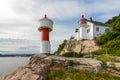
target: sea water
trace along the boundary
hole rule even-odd
[[[28,63],[30,57],[0,57],[0,77],[12,71],[13,71],[19,67],[25,65],[27,63]]]

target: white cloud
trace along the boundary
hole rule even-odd
[[[77,18],[78,18],[83,14],[91,16],[96,16],[97,19],[103,20],[105,21],[113,16],[117,15],[120,11],[120,5],[119,7],[120,1],[120,0],[113,1],[107,0],[94,0],[92,1],[87,0],[87,1],[83,0],[1,0],[0,5],[0,38],[4,38],[9,39],[7,38],[16,39],[22,39],[35,40],[39,40],[40,36],[40,34],[37,30],[38,26],[38,20],[43,17],[44,14],[47,14],[49,18],[55,21],[53,32],[51,32],[51,37],[52,51],[54,51],[57,47],[64,39],[68,39],[71,35],[74,35],[74,30],[77,24],[77,21],[75,26],[71,23],[72,19]],[[30,44],[33,45],[37,45],[35,44]],[[66,25],[68,24],[69,21],[69,25]],[[89,3],[87,2],[88,1],[89,1]],[[65,23],[67,22],[67,24]]]
[[[12,18],[12,16],[16,16],[16,15],[12,9],[12,4],[13,0],[1,0],[0,3],[0,14],[1,12],[0,17],[10,19],[8,18]]]
[[[0,11],[1,9],[1,17],[4,17],[6,20],[6,18],[10,20],[11,22],[11,20],[15,20],[16,22],[16,20],[20,21],[21,20],[23,22],[37,20],[42,17],[43,17],[44,14],[48,14],[50,18],[55,19],[62,20],[69,19],[80,16],[82,14],[87,14],[100,13],[104,13],[108,12],[106,13],[113,11],[118,11],[120,7],[120,5],[119,7],[120,1],[118,0],[114,1],[104,0],[93,0],[90,4],[86,2],[83,0],[68,0],[70,1],[66,0],[39,0],[41,1],[37,0],[4,0],[3,2],[2,0]]]
[[[10,25],[4,25],[3,27],[3,24],[1,28],[0,26],[1,30],[0,28],[0,38],[6,38],[19,39],[29,39],[34,40],[35,39],[36,41],[38,33],[37,28],[35,25],[24,25],[18,26],[14,25],[8,26]]]
[[[0,45],[1,49],[0,47],[0,53],[3,52],[11,53],[12,52],[31,52],[29,53],[34,52],[39,52],[39,41],[37,40],[32,40],[18,39],[0,39],[0,43],[1,41]]]
[[[14,9],[17,13],[22,15],[23,14],[29,17],[39,19],[41,16],[42,18],[44,14],[48,14],[50,18],[54,19],[63,20],[76,17],[80,15],[81,14],[82,14],[86,13],[86,9],[87,10],[85,6],[84,8],[84,4],[83,1],[79,2],[76,0],[77,1],[73,0],[68,0],[70,1],[66,0],[42,0],[38,1],[32,0],[18,0],[16,1],[15,1],[14,5]],[[16,4],[17,3],[19,4]]]

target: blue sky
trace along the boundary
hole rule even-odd
[[[93,17],[93,20],[104,22],[113,17],[114,16],[118,15],[120,12],[120,0],[1,0],[0,3],[0,51],[1,53],[5,52],[7,53],[14,52],[19,53],[23,52],[28,53],[39,53],[39,46],[40,34],[37,29],[39,25],[39,19],[42,18],[43,18],[44,14],[48,14],[48,18],[52,19],[54,22],[54,28],[52,32],[51,33],[50,37],[52,48],[53,49],[50,51],[54,52],[57,48],[60,43],[65,39],[69,39],[71,35],[72,36],[76,36],[74,32],[76,27],[77,27],[77,23],[79,20],[82,14],[84,14],[86,18]]]

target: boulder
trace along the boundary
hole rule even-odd
[[[118,70],[120,70],[120,63],[118,62],[107,62],[107,67],[114,68]]]

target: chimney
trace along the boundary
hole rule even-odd
[[[92,18],[93,17],[90,17],[90,21],[93,21]]]

